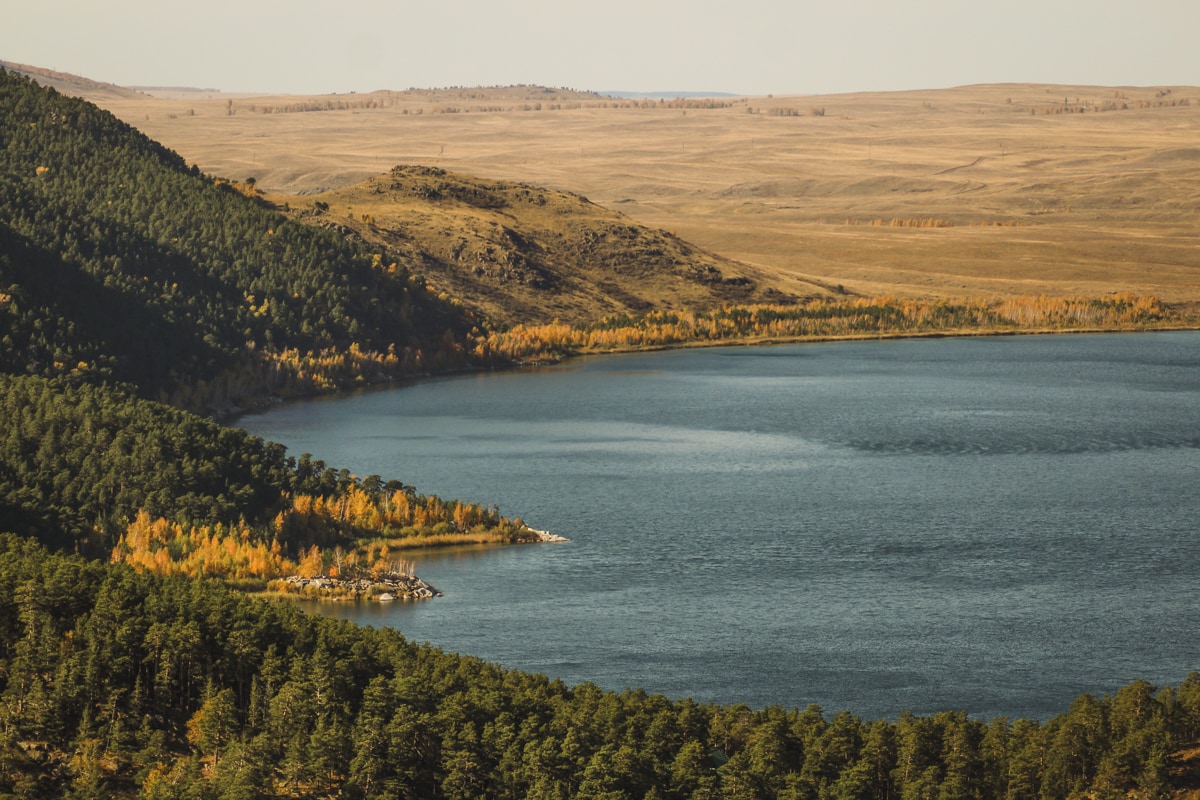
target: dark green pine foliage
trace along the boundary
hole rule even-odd
[[[249,522],[263,521],[278,510],[284,491],[337,490],[338,478],[328,469],[305,458],[302,468],[286,456],[284,447],[118,389],[37,378],[0,375],[0,508],[0,530],[24,533],[60,547],[89,546],[97,555],[106,555],[112,536],[119,534],[140,509],[186,524]]]
[[[336,470],[304,453],[296,460],[281,446],[154,401],[139,398],[125,389],[26,376],[0,376],[0,530],[31,536],[51,546],[104,557],[139,510],[186,525],[249,522],[269,541],[269,521],[286,503],[285,495],[337,496],[354,485],[389,493],[405,487],[397,481],[384,482],[377,475],[360,480],[345,470]],[[322,542],[302,540],[282,544],[300,547]]]
[[[347,348],[355,342],[364,350],[435,353],[469,327],[459,312],[428,294],[421,280],[403,270],[384,270],[367,254],[328,232],[300,226],[191,168],[178,156],[97,107],[0,69],[0,371],[48,376],[97,374],[131,382],[149,396],[210,380],[253,361],[256,350]]]
[[[1200,675],[1191,675],[1177,691],[1136,682],[1105,698],[1081,697],[1067,713],[1046,722],[976,721],[959,712],[868,722],[844,711],[827,720],[818,708],[799,711],[701,705],[637,691],[606,692],[587,684],[575,687],[408,642],[394,630],[366,628],[304,612],[292,604],[255,600],[211,581],[160,578],[70,556],[52,555],[30,541],[0,535],[0,796],[33,797],[269,798],[282,797],[412,798],[664,798],[800,798],[804,800],[1053,800],[1072,797],[1165,797],[1194,785],[1176,754],[1200,723],[1194,699]]]
[[[230,386],[254,393],[266,388],[243,377],[270,372],[260,354],[288,349],[388,350],[433,368],[441,355],[452,354],[467,323],[454,309],[433,297],[403,269],[382,269],[372,257],[330,234],[297,225],[185,165],[181,158],[94,106],[0,69],[0,445],[0,529],[35,536],[48,544],[103,555],[139,509],[185,524],[264,522],[278,510],[285,492],[329,495],[345,489],[353,479],[305,456],[293,463],[281,448],[140,398],[184,398],[189,408],[223,409],[246,398],[230,396]]]

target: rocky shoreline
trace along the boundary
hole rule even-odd
[[[296,575],[270,582],[267,589],[286,595],[295,595],[305,599],[389,602],[399,600],[420,600],[443,596],[442,592],[424,580],[410,573],[393,572],[381,576],[345,578],[325,575],[308,577]],[[526,526],[523,531],[534,536],[533,542],[560,543],[571,541],[566,537]]]
[[[536,535],[538,542],[555,543],[569,542],[569,539],[560,535],[554,534],[548,531],[540,530],[526,526],[525,530]]]
[[[277,588],[287,594],[295,593],[305,597],[316,597],[320,599],[345,600],[370,600],[384,602],[399,600],[417,600],[443,596],[442,592],[418,577],[407,575],[389,575],[384,577],[343,579],[338,577],[320,576],[311,577],[291,576],[282,580]]]

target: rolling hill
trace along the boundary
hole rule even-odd
[[[273,196],[275,204],[289,207],[292,219],[337,232],[386,253],[386,260],[397,260],[425,278],[434,291],[445,292],[486,320],[499,324],[562,322],[581,325],[611,314],[638,314],[653,310],[708,309],[723,303],[784,302],[792,299],[765,283],[757,271],[702,250],[666,231],[648,229],[619,213],[596,205],[579,195],[521,183],[483,180],[437,168],[398,166],[389,173],[352,186],[300,198]],[[824,287],[809,285],[809,297],[830,294]]]
[[[35,66],[0,60],[0,69],[35,80],[41,86],[54,89],[64,94],[81,97],[93,102],[103,98],[121,97],[126,98],[134,98],[138,93],[132,89],[105,82],[97,81],[80,76]]]

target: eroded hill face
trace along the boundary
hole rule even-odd
[[[699,309],[730,302],[783,302],[791,297],[772,288],[751,268],[708,253],[666,231],[647,228],[617,212],[595,204],[580,195],[520,183],[483,180],[432,167],[398,166],[389,173],[346,188],[313,196],[273,198],[300,221],[364,240],[380,250],[386,260],[400,261],[425,278],[435,291],[444,292],[493,323],[551,322],[581,323],[620,313],[641,313],[654,309]],[[812,284],[809,296],[828,294],[828,289]]]

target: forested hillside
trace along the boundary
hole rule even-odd
[[[612,694],[587,684],[574,687],[407,642],[393,630],[365,628],[241,595],[211,581],[169,579],[49,553],[11,536],[0,539],[0,794],[25,797],[278,798],[292,797],[437,798],[855,798],[969,798],[1159,797],[1191,782],[1191,763],[1170,755],[1200,732],[1200,675],[1191,675],[1177,690],[1136,682],[1105,698],[1080,697],[1067,713],[1047,722],[971,719],[959,711],[873,722],[842,713],[704,705],[633,691]]]
[[[295,474],[285,460],[284,448],[165,406],[148,402],[109,388],[29,377],[0,376],[0,416],[6,421],[0,432],[0,529],[37,535],[38,531],[52,531],[69,538],[63,544],[117,533],[142,509],[158,516],[213,522],[262,517],[279,503],[282,489],[292,490]]]
[[[515,542],[526,534],[523,525],[477,505],[422,496],[398,481],[369,476],[361,479],[304,454],[298,459],[286,455],[284,447],[115,388],[27,376],[0,376],[0,521],[0,530],[30,535],[49,544],[105,557],[119,544],[117,558],[179,574],[207,574],[265,582],[286,573],[285,567],[307,555],[323,570],[339,547],[351,561],[371,568],[379,548],[459,541]]]
[[[182,159],[96,107],[0,69],[0,370],[43,375],[95,376],[131,382],[146,394],[199,410],[219,410],[298,382],[303,391],[315,378],[333,386],[426,369],[458,358],[458,342],[470,325],[455,309],[429,295],[420,279],[328,233],[291,222],[184,163]]]
[[[321,231],[291,223],[222,182],[203,176],[170,152],[96,107],[0,69],[0,418],[0,528],[35,536],[45,542],[106,557],[139,516],[179,529],[166,543],[142,538],[121,553],[138,563],[212,552],[194,565],[201,572],[267,580],[314,545],[352,549],[360,539],[458,534],[512,539],[518,528],[491,510],[419,496],[395,480],[360,479],[227,428],[146,398],[166,399],[179,408],[219,413],[270,394],[307,393],[461,364],[468,319],[401,267]],[[410,511],[370,517],[381,505]],[[271,548],[271,559],[256,558],[255,548]]]

